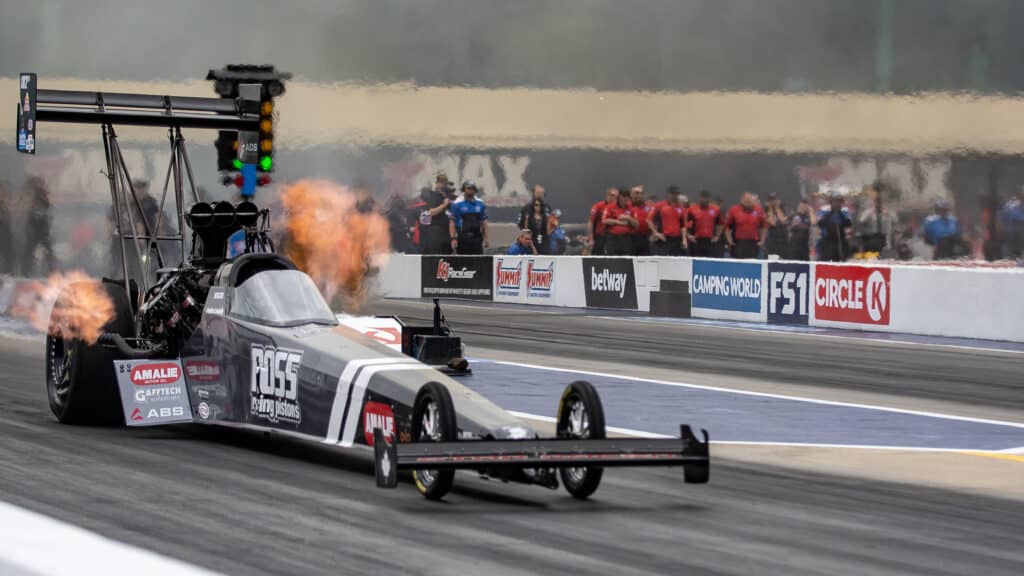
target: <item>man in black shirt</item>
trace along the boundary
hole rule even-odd
[[[434,187],[425,196],[426,206],[420,216],[421,232],[424,236],[421,240],[424,254],[439,254],[446,255],[451,253],[451,236],[449,232],[449,219],[448,210],[454,198],[454,191],[449,185],[447,175],[443,172],[438,172]]]

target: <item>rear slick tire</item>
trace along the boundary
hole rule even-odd
[[[412,426],[412,442],[451,442],[457,439],[456,415],[450,394],[446,387],[437,382],[430,382],[421,387],[414,404]],[[413,477],[416,487],[425,498],[432,500],[441,500],[450,490],[454,481],[455,470],[413,470]]]
[[[585,381],[575,381],[566,388],[560,400],[557,415],[556,433],[559,438],[590,439],[605,439],[606,431],[603,409],[598,393],[590,383]],[[603,475],[603,468],[588,466],[572,468],[559,468],[559,475],[567,491],[575,498],[586,499],[597,490]]]
[[[46,387],[50,408],[59,423],[73,425],[101,425],[116,426],[125,424],[113,362],[115,355],[98,344],[88,344],[72,336],[76,328],[59,319],[52,312],[46,340]],[[123,286],[104,281],[103,288],[114,304],[115,315],[102,330],[130,337],[133,332],[131,308]],[[78,282],[63,288],[54,305],[54,310],[67,305],[74,296]]]

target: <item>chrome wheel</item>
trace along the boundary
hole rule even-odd
[[[570,403],[567,433],[567,436],[571,438],[588,438],[590,430],[589,418],[586,409],[579,398],[573,398]],[[573,483],[582,483],[585,477],[587,469],[582,467],[568,468],[564,471],[572,479]]]
[[[424,413],[420,423],[420,428],[421,432],[420,437],[421,441],[425,439],[434,442],[439,442],[442,438],[439,422],[438,407],[435,401],[429,400],[424,409]],[[418,470],[417,474],[419,481],[428,486],[432,484],[436,477],[437,470]]]

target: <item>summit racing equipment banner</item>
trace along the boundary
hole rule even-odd
[[[633,309],[637,309],[637,296],[634,263],[633,258],[594,258],[582,257],[583,277],[587,307]]]
[[[556,259],[527,256],[499,256],[494,258],[494,300],[500,302],[543,304],[553,304]]]
[[[126,426],[145,426],[186,422],[192,422],[192,414],[180,361],[176,360],[114,360],[114,366],[120,391]]]
[[[493,280],[492,256],[422,256],[421,261],[421,297],[444,296],[488,300],[492,300]]]
[[[758,315],[762,312],[762,263],[695,259],[693,263],[691,284],[692,308]]]
[[[852,265],[836,265],[816,264],[815,268],[813,293],[815,320],[852,324],[889,325],[891,316],[891,269]]]

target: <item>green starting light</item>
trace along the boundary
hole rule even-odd
[[[242,160],[235,158],[232,163],[233,167],[237,170],[241,170],[243,166]]]
[[[260,166],[263,171],[270,171],[273,165],[273,160],[271,156],[262,156],[259,162]]]

